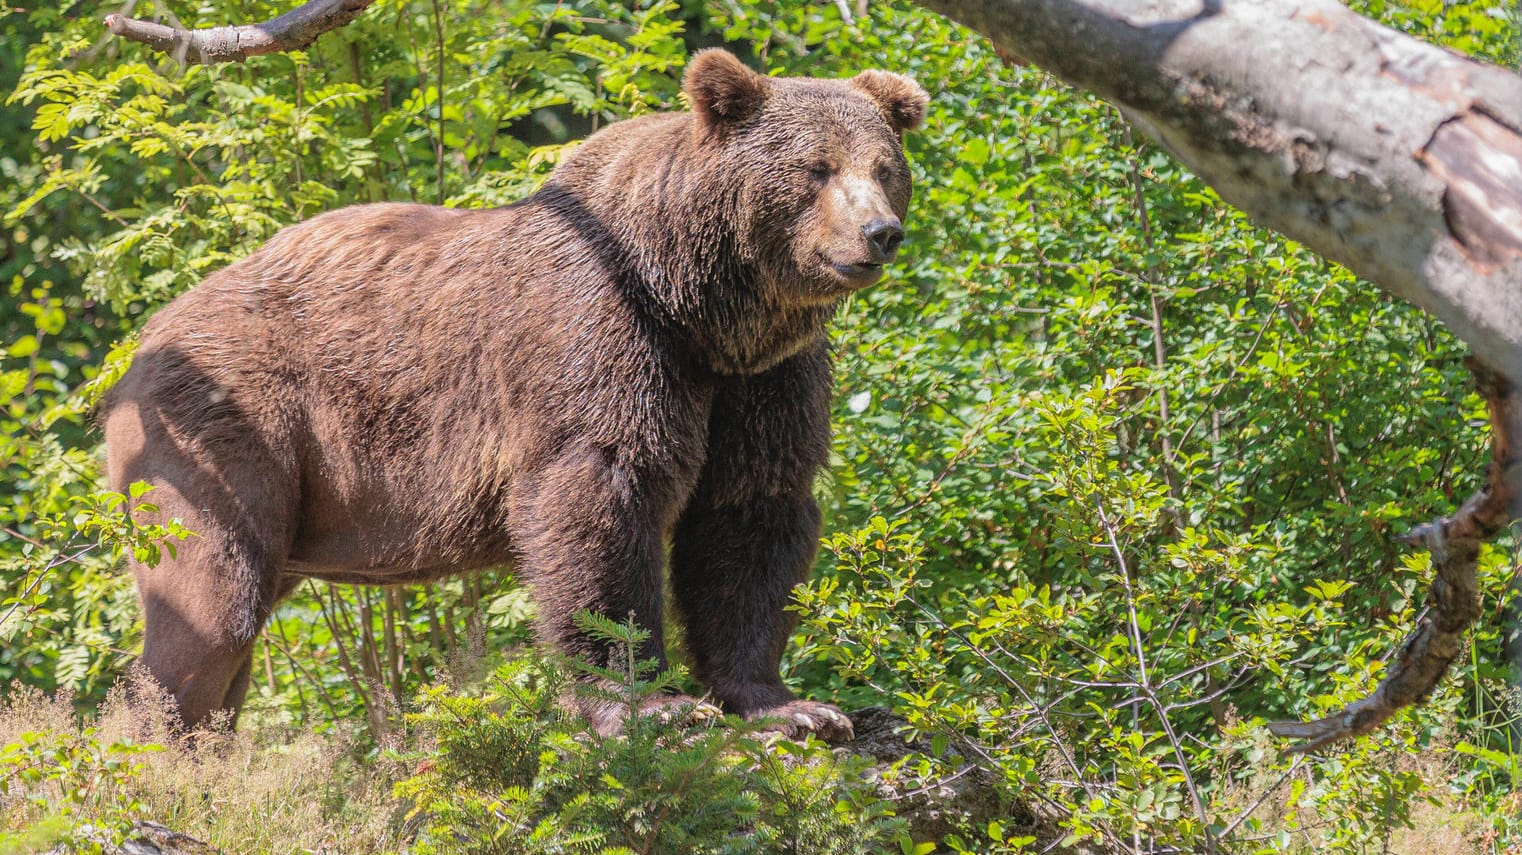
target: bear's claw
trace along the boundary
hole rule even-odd
[[[746,717],[762,724],[762,730],[775,732],[790,738],[799,739],[811,733],[828,742],[836,743],[849,741],[855,736],[852,721],[835,706],[826,703],[804,700],[793,700],[775,707],[758,711]]]

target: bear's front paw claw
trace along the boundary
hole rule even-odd
[[[710,703],[684,695],[674,695],[657,699],[648,703],[641,711],[641,715],[652,715],[663,725],[677,725],[688,727],[704,724],[720,718],[723,713],[719,708]]]
[[[779,733],[790,738],[799,739],[811,733],[828,742],[843,742],[851,740],[854,734],[852,722],[847,716],[834,706],[814,701],[794,700],[773,708],[757,711],[747,716],[748,719],[761,721],[764,729]]]

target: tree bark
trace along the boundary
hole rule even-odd
[[[115,35],[145,44],[171,55],[180,62],[209,64],[243,60],[250,56],[295,50],[308,46],[321,34],[346,25],[372,4],[375,0],[313,0],[268,22],[191,30],[138,20],[115,14],[106,16],[104,24]]]
[[[1522,374],[1522,78],[1375,24],[1327,0],[916,0],[987,36],[995,45],[1113,103],[1226,199],[1265,227],[1279,231],[1436,316],[1492,368],[1515,379]]]

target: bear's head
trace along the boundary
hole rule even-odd
[[[759,75],[723,49],[698,52],[687,69],[683,84],[696,118],[697,144],[713,154],[737,197],[739,252],[779,298],[794,304],[827,304],[881,279],[883,265],[894,260],[904,236],[903,221],[911,195],[911,177],[902,146],[902,134],[922,122],[928,101],[925,91],[910,79],[890,72],[867,71],[849,79],[771,78]]]

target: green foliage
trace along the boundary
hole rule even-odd
[[[145,767],[135,758],[146,752],[162,750],[158,745],[133,743],[124,739],[102,740],[92,727],[76,732],[29,731],[0,746],[0,790],[10,808],[10,822],[0,825],[0,853],[37,851],[54,842],[63,841],[69,852],[98,853],[107,844],[119,844],[133,817],[145,808],[127,785]],[[97,824],[83,827],[76,821],[80,816],[93,818]],[[20,829],[6,827],[21,822]]]
[[[35,519],[39,540],[27,538],[19,555],[0,554],[0,572],[18,581],[14,591],[0,598],[0,643],[29,636],[40,626],[72,625],[72,632],[61,637],[41,638],[27,645],[13,661],[26,670],[20,673],[39,676],[50,665],[52,686],[93,687],[92,677],[98,674],[99,660],[89,644],[105,647],[112,641],[112,621],[130,626],[131,606],[116,579],[104,570],[100,560],[88,560],[92,553],[102,552],[112,559],[130,551],[138,561],[155,566],[165,552],[173,556],[178,541],[193,535],[175,520],[167,524],[138,524],[125,510],[129,506],[140,512],[155,512],[157,507],[141,499],[153,488],[140,481],[130,486],[128,495],[105,491],[67,498],[73,514]]]
[[[572,662],[573,666],[583,678],[572,686],[572,691],[585,701],[614,705],[624,710],[624,714],[632,719],[631,728],[643,726],[637,712],[643,703],[679,687],[682,675],[678,669],[666,669],[655,674],[653,662],[637,660],[637,652],[650,636],[650,632],[637,626],[632,612],[623,624],[590,612],[575,615],[576,624],[593,641],[606,645],[610,652],[610,665],[602,666],[580,661]]]
[[[186,70],[136,44],[102,39],[95,11],[5,10],[0,72],[12,94],[0,110],[0,381],[5,500],[0,509],[0,677],[98,704],[139,643],[135,607],[116,555],[173,548],[184,530],[134,528],[119,511],[153,496],[102,494],[90,407],[129,364],[133,332],[154,309],[291,222],[346,204],[395,199],[484,207],[520,199],[586,132],[631,114],[680,107],[678,75],[692,47],[725,42],[770,72],[843,76],[874,66],[911,74],[933,94],[925,129],[907,138],[917,186],[902,263],[886,284],[853,298],[837,323],[837,437],[832,471],[820,490],[829,536],[789,668],[797,689],[847,706],[890,702],[937,749],[882,773],[900,791],[934,786],[975,763],[1007,804],[1041,804],[1062,816],[1057,834],[1133,850],[1218,846],[1227,851],[1451,851],[1518,846],[1518,706],[1499,609],[1475,633],[1471,654],[1430,703],[1335,756],[1284,761],[1260,728],[1264,719],[1324,714],[1373,686],[1421,605],[1428,569],[1390,534],[1450,510],[1476,486],[1484,461],[1483,414],[1454,342],[1426,316],[1247,221],[1100,103],[1031,68],[1008,65],[964,31],[903,3],[874,3],[848,24],[833,4],[385,1],[302,52]],[[533,609],[501,572],[420,588],[383,591],[307,585],[280,608],[259,643],[247,724],[335,739],[363,719],[354,775],[389,792],[395,750],[419,765],[398,791],[412,803],[417,851],[879,851],[892,834],[852,765],[811,744],[767,743],[722,727],[684,734],[639,718],[623,739],[601,740],[555,710],[560,692],[588,686],[559,667],[513,658],[476,691],[417,690],[445,676],[468,685],[480,654],[527,642]],[[1398,28],[1516,68],[1522,27],[1508,3],[1366,1],[1353,6]],[[1011,815],[937,841],[898,841],[903,851],[1018,852],[1050,842]],[[133,800],[193,823],[199,783],[176,789],[126,763],[118,819]],[[270,17],[290,4],[168,4],[191,27]],[[600,678],[628,706],[671,683],[628,658]],[[210,821],[228,852],[294,848],[221,813]],[[1514,556],[1505,542],[1484,556],[1481,583],[1489,603],[1508,601]],[[37,770],[46,745],[102,756],[114,743],[79,735],[8,750]],[[62,771],[26,815],[72,825]]]
[[[588,692],[588,681],[611,681],[613,688],[595,697],[636,706],[671,682],[671,676],[633,658],[645,634],[635,627],[584,614],[583,626],[617,648],[624,671],[574,664],[582,679],[540,662],[520,658],[497,669],[484,694],[472,695],[436,687],[425,692],[421,711],[407,717],[431,739],[415,775],[397,785],[396,794],[413,804],[409,817],[422,817],[423,827],[414,851],[422,855],[587,852],[607,853],[869,853],[882,851],[894,829],[872,787],[860,774],[865,761],[840,759],[816,742],[758,741],[736,726],[686,729],[652,715],[630,717],[622,736],[600,737],[582,721],[561,713],[558,699],[568,692]]]

